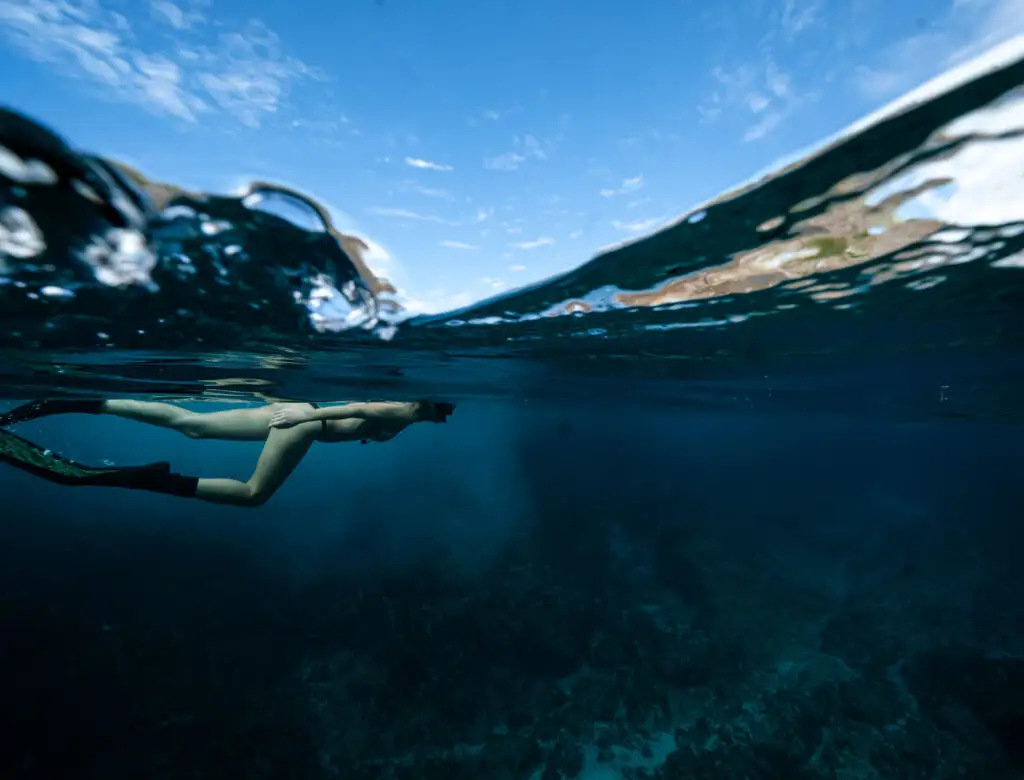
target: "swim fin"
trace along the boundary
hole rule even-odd
[[[100,486],[142,490],[186,497],[195,497],[198,479],[171,472],[169,463],[163,461],[137,466],[109,467],[93,467],[79,463],[38,445],[9,431],[0,429],[0,461],[54,483],[69,486]]]
[[[26,403],[0,415],[0,428],[6,427],[44,417],[59,414],[71,414],[75,413],[90,414],[100,414],[103,402],[99,400],[61,399],[41,399]]]

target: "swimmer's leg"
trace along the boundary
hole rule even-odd
[[[255,441],[263,441],[267,435],[271,407],[235,409],[209,413],[196,413],[173,404],[126,399],[100,400],[46,399],[27,403],[0,416],[0,428],[52,415],[77,413],[107,414],[178,431],[192,438]]]
[[[230,479],[210,479],[193,477],[171,472],[169,463],[163,462],[131,467],[90,467],[65,458],[8,431],[0,430],[0,460],[44,479],[61,485],[111,487],[139,490],[243,507],[255,507],[264,504],[282,485],[305,456],[316,436],[317,426],[297,426],[290,429],[272,429],[253,474],[247,482]]]
[[[262,506],[279,489],[305,456],[315,438],[317,426],[297,426],[289,429],[272,429],[268,437],[253,474],[247,482],[224,478],[197,478],[174,473],[140,469],[132,472],[123,472],[103,480],[78,483],[142,490],[201,500],[206,502],[244,507]]]
[[[261,506],[279,489],[305,456],[315,438],[319,426],[297,426],[289,429],[271,429],[253,474],[247,482],[230,479],[199,479],[194,498],[209,502],[245,507]]]
[[[111,415],[177,431],[192,438],[245,441],[261,441],[267,438],[271,413],[270,406],[224,410],[216,412],[198,413],[169,403],[115,399],[101,402],[101,413]]]

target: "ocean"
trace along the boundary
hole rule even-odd
[[[865,123],[685,215],[648,238],[610,249],[563,275],[450,313],[413,316],[326,223],[314,230],[288,219],[281,205],[317,211],[312,197],[263,183],[238,196],[195,193],[150,181],[11,108],[0,114],[0,381],[7,409],[36,398],[162,400],[202,413],[274,403],[441,399],[458,405],[446,425],[415,425],[390,442],[317,444],[265,505],[240,509],[138,490],[60,484],[0,463],[0,697],[5,711],[0,763],[3,778],[142,778],[584,780],[704,778],[986,778],[1024,778],[1024,596],[1021,463],[1024,293],[1021,61],[1010,59]],[[53,454],[102,470],[166,459],[180,474],[248,479],[260,444],[199,439],[108,415],[66,414],[33,419],[9,429]]]

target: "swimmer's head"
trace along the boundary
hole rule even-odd
[[[455,404],[441,401],[433,401],[424,399],[417,402],[418,406],[419,414],[421,420],[437,423],[443,423],[447,422],[447,418],[453,413],[456,407]]]

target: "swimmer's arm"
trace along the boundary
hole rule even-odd
[[[309,410],[309,420],[338,420],[357,419],[384,422],[414,422],[418,419],[417,410],[417,404],[401,402],[369,402],[363,403],[356,402],[336,406],[324,407]]]

